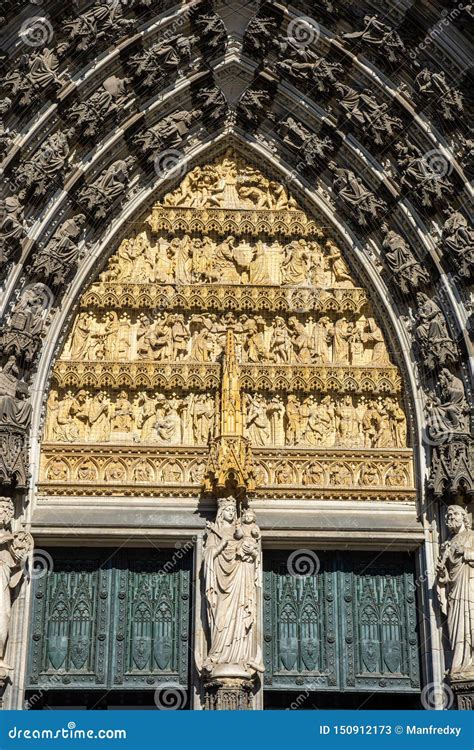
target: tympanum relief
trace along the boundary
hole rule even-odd
[[[209,455],[221,435],[224,373],[231,359],[235,381],[230,401],[237,398],[242,441],[251,449],[256,493],[272,492],[313,496],[316,485],[323,495],[357,489],[356,496],[413,497],[413,478],[400,374],[367,293],[358,285],[340,248],[299,206],[287,188],[227,152],[213,164],[194,168],[176,189],[153,207],[151,214],[122,241],[93,285],[84,293],[78,314],[54,370],[45,416],[41,481],[45,492],[61,494],[67,482],[69,493],[103,493],[152,494],[157,486],[180,486],[180,492],[199,493]]]

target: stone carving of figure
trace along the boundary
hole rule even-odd
[[[309,285],[309,266],[310,256],[309,249],[305,240],[295,240],[284,248],[284,255],[281,266],[282,284],[294,286]]]
[[[385,139],[394,136],[395,132],[401,130],[403,126],[402,121],[397,117],[391,115],[387,104],[378,102],[368,89],[360,91],[338,82],[335,87],[339,97],[339,105],[347,118],[359,125],[366,135],[372,138],[376,144],[382,145]]]
[[[9,323],[5,328],[1,340],[4,354],[13,354],[26,357],[27,361],[31,361],[39,344],[50,302],[49,289],[43,283],[37,283],[25,288],[21,293],[19,298],[12,311]]]
[[[39,250],[34,257],[32,265],[32,273],[43,276],[46,281],[51,280],[54,287],[63,284],[67,276],[76,270],[79,253],[78,241],[86,218],[84,214],[78,214],[72,218],[65,221],[55,232],[45,247]]]
[[[417,295],[418,309],[417,313],[418,321],[416,328],[417,337],[426,363],[428,367],[432,368],[437,364],[445,365],[451,362],[455,363],[457,359],[457,347],[449,335],[446,321],[444,315],[439,306],[424,293],[419,292]]]
[[[461,212],[457,211],[446,211],[448,217],[443,225],[442,236],[442,242],[444,246],[456,261],[461,275],[469,278],[474,273],[474,230],[468,224],[467,220]]]
[[[446,80],[444,71],[435,72],[426,67],[419,72],[415,79],[419,93],[423,95],[427,94],[435,97],[437,106],[443,118],[448,121],[454,121],[457,114],[463,112],[463,94],[458,90],[449,86]]]
[[[364,18],[365,27],[361,31],[343,34],[342,39],[360,41],[377,49],[380,56],[386,57],[386,59],[393,63],[400,61],[400,56],[405,52],[405,47],[398,33],[381,21],[377,15],[370,16],[366,15]]]
[[[160,394],[157,399],[158,407],[157,412],[156,429],[158,438],[160,442],[176,444],[181,442],[182,437],[181,432],[181,413],[183,405],[180,401],[174,394],[167,401],[164,395]]]
[[[453,186],[431,163],[417,146],[406,139],[405,143],[399,142],[395,143],[396,159],[401,177],[401,185],[411,190],[420,201],[422,206],[430,207],[434,204],[445,201],[453,192]]]
[[[249,267],[250,283],[258,285],[272,284],[268,264],[268,255],[262,242],[258,241],[256,245],[254,258],[250,263]]]
[[[11,592],[20,582],[23,576],[23,570],[22,563],[33,548],[33,539],[29,533],[22,531],[14,533],[10,532],[10,526],[14,513],[13,503],[10,498],[2,497],[0,501],[0,671],[12,669],[4,660],[10,625],[11,609]]]
[[[236,502],[233,497],[220,499],[215,522],[208,522],[204,554],[204,583],[210,644],[209,651],[203,665],[203,671],[214,678],[224,675],[231,678],[251,678],[258,672],[264,671],[260,649],[257,638],[257,590],[261,586],[260,573],[260,550],[259,535],[254,516],[242,516],[243,524],[238,524]],[[241,525],[250,527],[250,534],[243,530]]]
[[[119,3],[111,3],[101,0],[85,12],[75,15],[73,19],[65,22],[63,27],[70,44],[80,51],[87,50],[100,39],[109,39],[124,31],[133,27],[137,21],[123,18],[123,5]]]
[[[212,428],[214,416],[214,401],[212,397],[206,394],[198,393],[192,399],[189,408],[192,420],[193,436],[195,445],[207,445]]]
[[[437,564],[437,590],[442,612],[447,616],[447,620],[452,658],[450,669],[450,675],[474,675],[474,533],[469,524],[467,511],[459,505],[449,505],[445,517],[445,522],[451,536],[442,546]]]
[[[344,259],[343,259],[341,251],[329,239],[326,244],[329,254],[325,256],[326,262],[330,265],[332,278],[331,285],[335,288],[353,288],[354,284],[348,267]]]
[[[136,426],[140,433],[140,438],[141,442],[148,442],[155,436],[156,410],[156,404],[155,399],[149,396],[146,391],[138,393],[134,403],[136,407],[134,410]]]
[[[252,363],[264,362],[269,360],[269,353],[266,347],[264,338],[265,322],[263,318],[259,317],[255,319],[249,318],[244,325],[244,333],[245,337],[244,346],[244,350],[247,360]]]
[[[345,317],[337,319],[332,329],[333,345],[333,364],[338,365],[349,365],[349,344],[352,334],[352,328]]]
[[[16,173],[16,182],[27,190],[32,189],[35,196],[44,196],[51,187],[56,184],[66,165],[69,154],[68,136],[67,132],[58,131],[48,137],[31,158],[22,162]]]
[[[130,65],[134,71],[135,76],[146,86],[153,86],[186,66],[191,61],[191,47],[196,39],[195,37],[186,37],[182,35],[175,35],[163,41],[158,42],[146,50],[130,58]]]
[[[336,441],[338,445],[346,446],[350,445],[354,435],[355,413],[354,407],[352,401],[352,397],[349,395],[345,395],[341,402],[337,404],[335,408],[336,424]]]
[[[115,161],[94,181],[89,185],[85,186],[79,193],[79,198],[80,202],[86,205],[88,209],[92,211],[96,219],[105,218],[115,201],[120,198],[123,199],[129,187],[130,177],[130,173],[135,161],[134,157],[130,156],[123,160],[121,159]]]
[[[246,89],[243,93],[238,104],[238,111],[240,115],[249,127],[257,127],[271,109],[272,101],[272,94],[267,89],[254,86]]]
[[[294,359],[299,363],[307,363],[311,362],[311,336],[308,332],[305,325],[301,322],[295,316],[291,316],[288,321],[288,325],[291,333],[291,339],[294,351]]]
[[[173,113],[164,118],[156,125],[146,130],[141,134],[135,138],[135,142],[139,145],[146,154],[149,154],[149,160],[153,160],[164,148],[176,148],[181,143],[192,127],[195,120],[199,119],[202,115],[202,111],[198,109],[193,111],[181,110]]]
[[[323,57],[316,54],[306,46],[296,44],[292,37],[287,37],[282,40],[276,40],[275,45],[281,59],[276,64],[276,70],[280,73],[286,73],[297,80],[305,82],[323,92],[337,81],[335,74],[343,74],[343,67],[337,63],[331,63]]]
[[[212,326],[210,319],[200,315],[193,315],[190,320],[190,329],[192,336],[191,342],[190,359],[200,362],[210,362],[212,359],[212,354],[214,350],[214,335],[211,330]]]
[[[0,200],[0,263],[9,259],[11,250],[18,247],[25,234],[25,229],[23,221],[24,217],[24,211],[23,200],[25,196],[25,191],[19,191],[19,193]]]
[[[106,392],[102,391],[92,398],[89,406],[88,413],[89,424],[94,441],[101,442],[107,442],[110,438],[110,413],[111,407]]]
[[[373,317],[368,318],[364,327],[364,330],[361,334],[361,339],[364,344],[364,350],[370,347],[371,355],[370,364],[383,367],[391,363],[390,362],[384,339],[383,334],[380,328]]]
[[[104,80],[98,90],[94,92],[90,98],[85,101],[74,104],[69,111],[68,115],[82,131],[85,136],[95,136],[105,124],[107,118],[112,115],[117,116],[124,111],[123,106],[133,92],[130,78],[119,78],[114,75]]]
[[[286,443],[289,445],[295,445],[300,442],[301,432],[301,424],[300,407],[296,395],[290,393],[287,400],[285,415],[286,417],[285,421],[286,425]]]
[[[277,131],[281,136],[285,144],[296,150],[307,166],[312,167],[316,165],[318,161],[324,162],[330,153],[334,150],[334,146],[330,138],[326,136],[322,138],[311,132],[299,122],[289,115],[283,122],[277,125]]]
[[[264,446],[269,443],[270,433],[270,429],[267,411],[267,405],[263,397],[258,394],[252,395],[248,393],[246,406],[247,408],[246,423],[247,435],[252,445],[257,446]]]
[[[424,284],[429,284],[430,280],[429,274],[416,259],[410,248],[404,239],[398,234],[390,229],[386,223],[382,223],[382,230],[385,235],[382,245],[385,251],[385,259],[390,270],[393,274],[395,281],[402,291],[406,294]]]
[[[331,339],[332,325],[331,320],[325,316],[314,322],[312,332],[312,338],[311,342],[312,352],[312,357],[314,362],[319,365],[325,365],[330,364],[331,360],[330,356],[329,345]]]
[[[386,210],[386,206],[385,202],[379,199],[369,190],[365,187],[360,179],[350,170],[338,168],[334,162],[330,162],[328,166],[334,172],[333,187],[334,191],[337,197],[347,209],[349,213],[355,212],[356,221],[362,226],[366,226],[369,220],[376,220],[380,212]]]
[[[5,76],[5,84],[15,96],[19,94],[19,105],[24,106],[29,106],[37,94],[51,87],[60,88],[66,81],[66,77],[58,75],[59,62],[58,56],[48,48],[44,47],[21,57],[20,67]]]
[[[276,316],[273,322],[272,336],[270,342],[270,355],[272,360],[277,363],[287,364],[291,362],[292,349],[292,345],[288,330],[284,319],[279,316]]]
[[[455,376],[447,369],[443,368],[439,375],[438,381],[440,386],[441,398],[432,393],[426,404],[426,417],[428,432],[432,440],[443,439],[457,433],[466,433],[468,429],[466,416],[469,410],[466,399],[464,386],[461,379]]]
[[[134,413],[133,408],[126,391],[121,391],[119,394],[115,403],[112,421],[112,430],[120,432],[132,433],[134,426]]]

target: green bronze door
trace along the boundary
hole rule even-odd
[[[414,568],[413,559],[407,554],[392,555],[345,552],[317,552],[317,564],[313,573],[307,576],[295,575],[289,562],[290,553],[266,551],[264,555],[264,589],[263,596],[265,687],[272,690],[295,690],[353,692],[377,691],[414,693],[420,690]]]
[[[33,583],[33,611],[27,684],[28,689],[156,689],[161,685],[184,688],[188,685],[189,621],[191,585],[191,566],[190,555],[179,557],[176,551],[136,550],[66,550],[52,549],[53,571]]]

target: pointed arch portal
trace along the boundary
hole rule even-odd
[[[6,186],[0,230],[0,483],[4,530],[14,534],[4,547],[16,576],[11,605],[6,591],[1,674],[5,707],[58,705],[65,700],[92,707],[112,689],[109,705],[145,701],[163,685],[173,686],[182,708],[286,707],[303,685],[318,705],[356,707],[358,696],[389,694],[399,707],[417,707],[432,684],[437,708],[470,707],[469,664],[454,672],[459,634],[437,605],[436,560],[445,537],[445,506],[456,504],[469,539],[472,507],[471,377],[468,290],[473,258],[469,211],[470,144],[466,120],[468,43],[462,31],[467,10],[452,6],[441,19],[435,3],[393,5],[306,3],[165,2],[158,10],[145,0],[67,8],[49,0],[38,9],[8,0],[2,58],[5,86],[0,113],[0,142]],[[208,594],[199,586],[207,558],[206,526],[229,495],[235,496],[239,525],[247,506],[254,512],[253,534],[255,573],[257,647],[266,668],[235,692],[212,683]],[[30,576],[23,575],[26,554],[30,555]]]

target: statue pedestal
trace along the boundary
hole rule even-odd
[[[252,710],[252,699],[253,681],[249,679],[227,677],[217,678],[211,677],[208,681],[204,682],[205,698],[204,710]]]
[[[450,677],[450,684],[456,699],[456,708],[459,710],[474,710],[474,670],[456,673]]]

